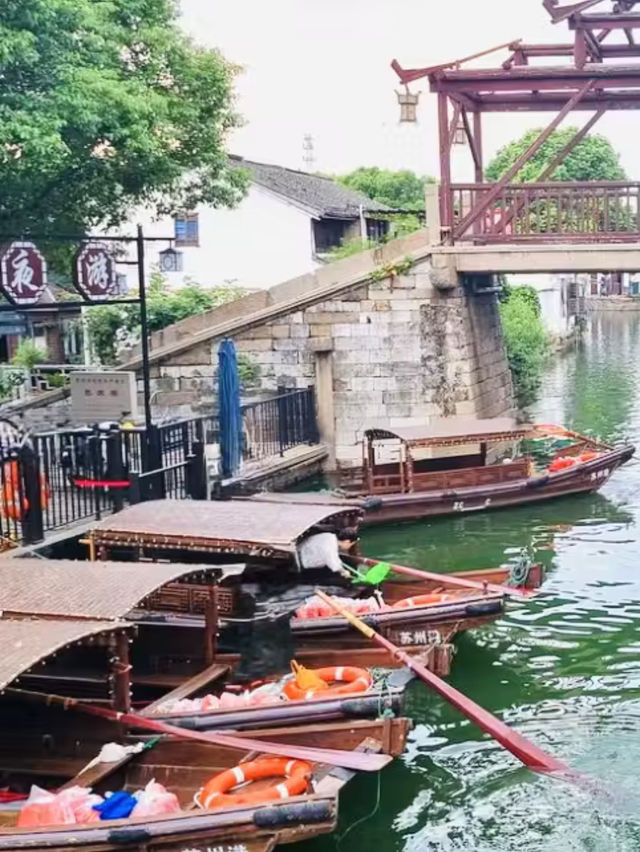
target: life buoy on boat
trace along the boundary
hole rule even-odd
[[[204,810],[246,804],[257,804],[297,796],[306,792],[312,765],[304,761],[284,758],[261,758],[256,760],[240,764],[213,777],[198,792],[194,798],[195,803]],[[248,782],[279,777],[286,778],[283,782],[252,791],[250,784],[240,792],[234,793],[227,792],[240,785]]]
[[[401,609],[424,606],[434,605],[451,601],[453,599],[450,595],[438,593],[434,593],[430,594],[420,595],[400,600],[392,605],[392,609]]]
[[[372,681],[371,675],[364,669],[352,666],[328,667],[311,670],[313,674],[330,685],[324,688],[314,688],[305,690],[298,685],[295,679],[287,682],[284,687],[283,691],[290,700],[304,700],[319,696],[325,697],[354,694],[367,691],[371,687]]]

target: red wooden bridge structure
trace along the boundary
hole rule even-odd
[[[542,0],[554,23],[569,25],[570,40],[556,44],[529,44],[520,40],[452,63],[417,69],[403,69],[395,59],[392,66],[405,86],[418,79],[428,78],[431,91],[437,94],[438,106],[441,179],[439,200],[440,240],[444,245],[554,244],[631,244],[640,242],[640,182],[620,181],[561,182],[552,180],[558,166],[608,110],[640,110],[640,34],[640,10],[640,0],[584,0],[561,6],[561,0]],[[551,122],[496,183],[484,180],[483,147],[483,114],[516,112],[554,113]],[[578,110],[592,113],[584,124],[532,182],[518,182],[519,173],[569,114]],[[475,165],[475,183],[452,183],[451,154],[456,134],[463,128]],[[507,47],[511,53],[501,66],[494,68],[465,67],[468,61]],[[547,64],[559,59],[561,64]]]

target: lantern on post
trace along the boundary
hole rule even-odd
[[[417,107],[420,96],[420,92],[416,93],[411,93],[406,85],[403,91],[395,91],[400,105],[400,123],[417,123]]]
[[[182,253],[175,250],[175,249],[171,247],[159,252],[159,265],[161,271],[166,273],[183,272],[183,257]]]

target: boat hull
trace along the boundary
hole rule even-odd
[[[615,470],[631,458],[634,452],[634,447],[626,446],[608,452],[589,462],[582,463],[571,468],[542,476],[518,479],[507,483],[491,483],[445,491],[439,490],[372,495],[365,500],[366,511],[363,524],[369,526],[400,521],[413,521],[438,516],[463,514],[494,509],[513,507],[555,499],[566,496],[597,491],[605,484]]]

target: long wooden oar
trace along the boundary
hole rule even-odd
[[[527,590],[505,585],[496,584],[475,580],[466,579],[462,577],[426,571],[405,566],[389,563],[393,572],[421,580],[435,581],[442,585],[476,590],[484,592],[488,591],[516,597],[528,598],[536,593],[532,590]],[[380,561],[361,557],[349,557],[356,563],[372,567]]]
[[[321,749],[266,741],[212,732],[197,732],[175,726],[133,713],[124,713],[57,695],[48,695],[25,690],[9,689],[5,693],[22,699],[44,703],[61,705],[66,709],[73,709],[86,714],[106,719],[133,727],[170,735],[179,738],[247,751],[254,750],[269,754],[294,758],[361,771],[372,772],[379,771],[391,762],[392,757],[388,755],[332,749]]]
[[[374,630],[332,598],[317,588],[316,594],[366,636],[389,651],[397,659],[409,667],[422,680],[483,730],[489,734],[527,766],[539,772],[553,772],[573,774],[568,766],[547,753],[430,671],[423,665]]]

